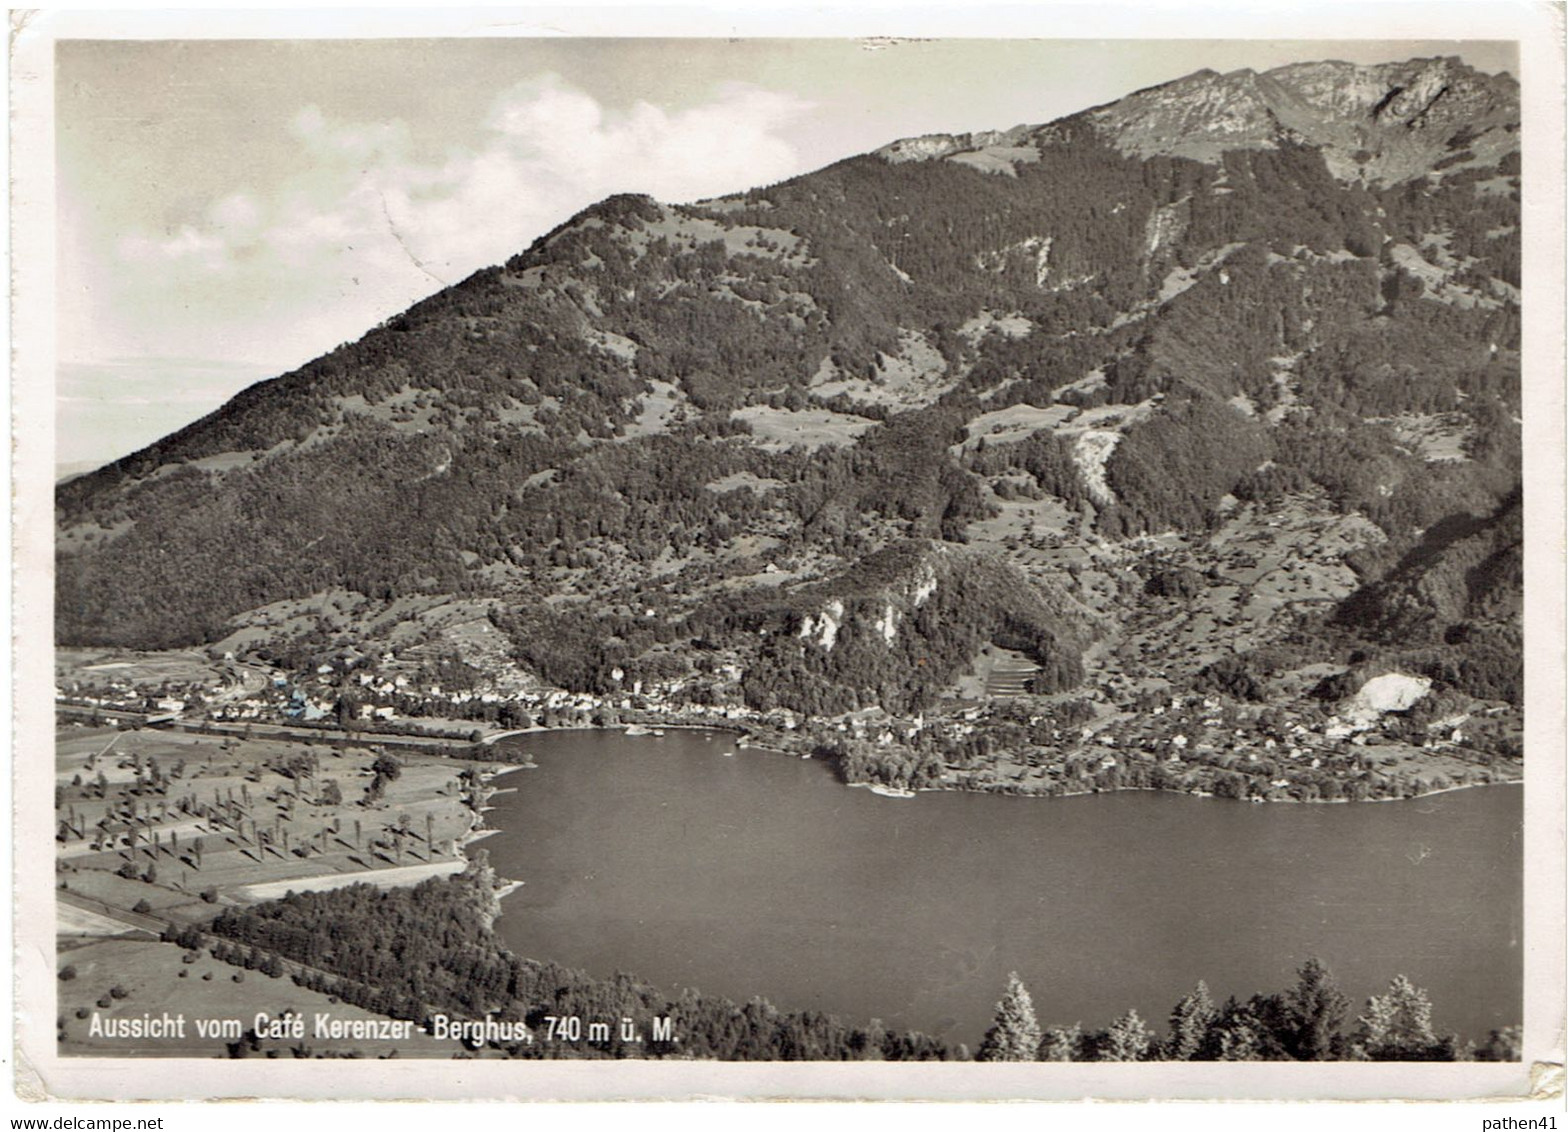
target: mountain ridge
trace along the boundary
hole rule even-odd
[[[590,206],[505,262],[465,279],[300,369],[247,389],[215,413],[108,467],[57,486],[59,640],[149,646],[221,641],[244,611],[342,588],[387,603],[409,594],[448,594],[506,609],[547,607],[563,640],[635,640],[660,672],[691,664],[680,642],[713,637],[741,669],[761,661],[799,675],[805,663],[721,615],[736,592],[790,601],[900,545],[972,545],[991,554],[1037,593],[1062,585],[1113,642],[1149,613],[1141,586],[1121,583],[1173,539],[1202,556],[1204,532],[1249,509],[1283,508],[1368,519],[1395,548],[1414,546],[1440,506],[1489,515],[1518,483],[1518,85],[1444,59],[1375,68],[1330,63],[1186,77],[1041,126],[903,141],[786,181],[683,206],[623,193]],[[937,691],[910,655],[872,661],[879,685]],[[1093,651],[1065,604],[1035,618],[1070,653]],[[1008,636],[980,587],[946,614]],[[619,646],[560,666],[585,678],[638,659]],[[969,639],[942,645],[942,679],[953,678]],[[1267,621],[1276,637],[1307,613],[1285,603]],[[1315,601],[1341,601],[1353,588],[1337,580]]]
[[[1022,159],[1029,145],[1050,144],[1066,123],[1088,123],[1118,148],[1144,157],[1177,156],[1213,161],[1226,151],[1243,148],[1275,148],[1285,141],[1323,148],[1330,168],[1342,179],[1391,184],[1422,174],[1429,165],[1448,155],[1455,137],[1486,141],[1488,163],[1518,147],[1501,120],[1518,98],[1518,84],[1508,74],[1485,75],[1452,56],[1363,66],[1339,61],[1291,64],[1260,72],[1247,68],[1225,73],[1206,69],[1146,88],[1050,124],[958,135],[929,135],[895,141],[874,151],[888,160],[961,159],[977,168],[1006,172]],[[1420,130],[1425,136],[1414,146],[1399,131]]]

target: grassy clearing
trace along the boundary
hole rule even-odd
[[[1394,417],[1376,419],[1375,423],[1388,424],[1400,442],[1429,462],[1457,462],[1467,460],[1466,444],[1474,432],[1474,426],[1463,413],[1422,414],[1408,413]]]
[[[625,426],[619,439],[624,441],[668,432],[672,422],[684,419],[688,400],[683,392],[668,382],[655,380],[650,382],[653,391],[641,397],[641,406],[638,418]]]
[[[969,523],[965,533],[972,542],[980,542],[1003,546],[1057,543],[1075,529],[1077,515],[1064,504],[1053,497],[1036,500],[1025,498],[1003,499],[993,494],[988,500],[996,510],[994,516]],[[1033,486],[1033,477],[1029,476],[1026,481]]]
[[[1037,431],[1058,428],[1074,417],[1078,410],[1071,406],[1058,404],[1043,408],[1024,403],[1020,403],[1006,408],[978,415],[967,423],[968,438],[959,447],[960,451],[972,450],[983,437],[988,444],[1007,443],[1020,440]]]
[[[137,686],[162,684],[215,683],[221,679],[221,666],[201,653],[187,650],[151,653],[112,649],[61,648],[57,650],[55,662],[56,680],[79,684],[84,688],[102,688],[114,685]]]
[[[783,482],[777,479],[759,476],[749,471],[740,471],[718,478],[705,485],[708,490],[721,494],[744,488],[759,494],[785,487]]]
[[[894,355],[880,355],[873,378],[843,377],[826,360],[812,381],[811,388],[814,395],[827,399],[841,394],[858,403],[882,405],[900,409],[910,409],[931,404],[955,384],[949,376],[946,361],[941,354],[922,334],[911,331],[900,331],[900,350]]]
[[[468,863],[464,859],[454,858],[422,864],[377,869],[371,872],[355,871],[245,885],[236,890],[235,895],[241,899],[259,901],[278,899],[292,892],[315,892],[330,891],[358,883],[368,883],[380,888],[395,887],[416,884],[429,878],[449,876],[462,871]]]
[[[103,914],[62,902],[57,909],[57,934],[61,937],[93,937],[122,935],[135,930],[123,922]]]
[[[1035,326],[1029,319],[1016,312],[1000,314],[987,310],[983,311],[969,319],[959,328],[958,333],[973,345],[979,342],[988,334],[994,332],[999,333],[1009,338],[1025,337]]]
[[[73,893],[118,909],[132,909],[144,903],[153,914],[164,918],[188,921],[204,918],[213,914],[214,908],[194,894],[167,885],[125,878],[101,869],[76,867],[78,862],[72,860],[70,869],[59,878]]]
[[[731,418],[746,421],[750,426],[757,446],[770,451],[783,451],[798,444],[813,451],[824,447],[840,447],[850,444],[876,423],[868,419],[819,409],[792,411],[758,405],[735,410]]]

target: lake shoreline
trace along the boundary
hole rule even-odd
[[[739,735],[737,750],[755,750],[792,758],[816,759],[812,753],[799,754],[789,748],[769,744],[745,728],[701,723],[637,722],[565,727],[536,726],[498,733],[480,741],[488,747],[504,739],[561,732],[620,732],[628,738],[658,738],[653,728],[689,731],[707,731],[730,736]],[[873,781],[846,781],[834,774],[842,785],[867,789],[877,795],[901,800],[921,794],[959,793],[1040,799],[1078,797],[1102,794],[1150,792],[1208,798],[1218,797],[1214,792],[1146,786],[1121,786],[1051,793],[982,787],[955,784],[913,788],[898,787]],[[1523,776],[1501,780],[1451,785],[1410,795],[1361,799],[1337,798],[1251,797],[1222,799],[1243,803],[1317,805],[1402,802],[1484,787],[1525,784]],[[527,769],[525,764],[510,769]]]
[[[1248,804],[1347,805],[1408,802],[1463,791],[1500,786],[1524,786],[1524,778],[1455,785],[1407,796],[1357,799],[1342,798],[1330,799],[1306,799],[1286,797],[1223,798],[1210,791],[1172,790],[1148,786],[1120,786],[1107,789],[1096,788],[1058,793],[1016,793],[1004,790],[989,790],[964,787],[922,787],[908,794],[893,794],[888,796],[901,797],[922,794],[962,793],[1036,799],[1070,798],[1127,793],[1151,793],[1193,797]],[[871,783],[847,783],[852,786],[871,786]]]
[[[565,726],[540,725],[489,732],[467,746],[490,749],[502,741],[558,732],[619,732],[634,737],[658,737],[654,731],[702,731],[736,737],[736,748],[760,750],[796,758],[817,758],[813,751],[800,751],[800,736],[775,728],[725,720],[693,722],[684,718],[660,718],[656,712],[640,712],[643,718],[606,724],[578,723]],[[268,730],[273,737],[294,739],[305,742],[354,743],[368,746],[379,742],[430,757],[462,759],[463,755],[450,747],[439,753],[428,748],[449,745],[453,735],[401,731],[393,733],[351,732],[321,726],[303,727],[269,723]],[[998,781],[989,785],[947,784],[915,788],[916,793],[967,793],[1039,798],[1074,797],[1086,794],[1150,791],[1212,797],[1212,791],[1141,786],[1120,786],[1056,792],[1011,789],[1009,783]],[[1494,781],[1456,784],[1408,795],[1354,799],[1297,798],[1286,796],[1256,796],[1229,800],[1314,804],[1334,804],[1353,801],[1381,802],[1404,801],[1483,786],[1523,784],[1522,770],[1518,775]],[[188,724],[182,730],[228,734],[228,727]],[[875,780],[844,783],[853,786],[872,786]],[[903,788],[884,783],[896,798]],[[500,773],[529,768],[525,762]]]

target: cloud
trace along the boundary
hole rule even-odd
[[[129,264],[145,266],[160,262],[171,263],[194,262],[211,271],[221,270],[225,266],[227,246],[224,240],[189,225],[181,225],[173,235],[158,240],[139,234],[127,235],[120,242],[120,257]]]
[[[522,250],[534,238],[589,204],[614,192],[641,191],[667,201],[689,201],[780,179],[798,171],[799,156],[780,133],[811,106],[797,97],[742,84],[720,86],[701,104],[673,112],[643,101],[615,113],[559,77],[550,74],[506,89],[468,132],[470,144],[421,161],[406,123],[334,121],[313,105],[292,115],[288,132],[305,157],[305,169],[266,191],[238,186],[174,231],[128,233],[117,244],[118,259],[146,311],[179,311],[180,326],[156,320],[177,342],[128,344],[148,352],[257,357],[288,345],[288,360],[299,361],[361,334],[369,326],[437,289]]]

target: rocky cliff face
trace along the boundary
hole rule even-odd
[[[878,705],[896,712],[914,712],[930,704],[971,662],[980,648],[993,642],[1021,652],[1039,667],[1034,686],[1043,694],[1071,688],[1082,680],[1081,654],[1103,625],[1060,586],[1048,581],[1032,582],[1000,556],[966,547],[917,540],[896,543],[855,563],[838,575],[770,606],[749,626],[762,637],[747,674],[747,688],[753,703],[823,714]]]

